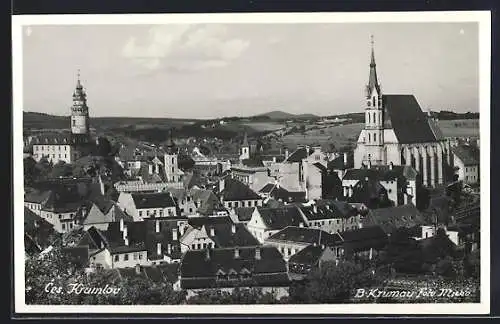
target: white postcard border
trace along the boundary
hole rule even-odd
[[[53,313],[150,313],[193,314],[198,313],[213,314],[353,314],[487,314],[490,310],[490,175],[490,111],[491,13],[487,11],[434,11],[430,12],[297,13],[251,13],[221,14],[126,14],[104,15],[24,15],[12,16],[13,72],[13,97],[14,213],[14,234],[15,312],[48,314]],[[115,305],[111,306],[99,305],[25,305],[24,268],[23,198],[23,121],[23,51],[22,47],[23,29],[31,25],[87,25],[142,24],[146,25],[163,24],[212,23],[385,23],[397,23],[422,22],[479,22],[480,139],[481,153],[480,160],[481,184],[481,302],[472,304],[366,304],[266,305],[171,305],[139,306]]]

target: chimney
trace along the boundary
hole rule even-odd
[[[172,239],[173,241],[177,241],[178,239],[178,235],[177,230],[178,230],[177,228],[173,228],[172,231]]]
[[[353,193],[353,189],[352,185],[350,186],[348,192],[349,190],[349,194],[348,197],[352,197]]]
[[[372,168],[372,164],[370,159],[368,162],[368,169],[371,169]]]
[[[162,247],[160,242],[158,242],[157,245],[157,255],[161,255],[162,253]]]
[[[277,157],[273,156],[273,163],[276,163],[276,158]]]
[[[239,256],[239,249],[237,246],[234,251],[234,257],[235,259],[239,258],[240,254]]]
[[[210,259],[210,250],[208,247],[206,250],[205,257],[205,261],[211,260]]]
[[[124,224],[123,231],[123,239],[128,241],[128,227],[125,225]],[[126,245],[128,245],[127,243]]]
[[[343,153],[343,156],[344,166],[347,166],[348,161],[347,157],[347,153]]]
[[[323,250],[325,249],[325,245],[323,243],[321,246],[322,251]]]
[[[169,256],[172,252],[172,247],[170,243],[168,243],[167,250]]]
[[[124,221],[122,217],[120,220],[120,231],[123,232],[124,230]]]
[[[149,174],[152,175],[153,173],[153,165],[151,164],[149,164],[148,167]]]
[[[158,233],[160,232],[160,224],[159,220],[156,220],[155,223],[155,232]]]
[[[231,227],[231,231],[234,235],[236,232],[236,225],[234,224],[233,223]]]
[[[389,167],[390,170],[394,169],[393,168],[393,162],[390,162]]]
[[[285,159],[287,159],[289,155],[289,153],[288,149],[285,149]]]
[[[179,230],[181,237],[184,233],[185,227],[182,225],[180,227],[179,225]]]
[[[347,197],[349,194],[349,188],[346,186],[344,186],[343,189],[343,193],[344,197]]]
[[[211,237],[215,236],[215,228],[211,227],[210,230],[210,235]]]
[[[98,177],[100,188],[101,194],[104,195],[105,193],[105,189],[104,184],[102,180],[101,176],[99,173]]]
[[[261,258],[261,251],[260,247],[256,247],[255,252],[255,258],[256,260],[260,260]]]
[[[317,207],[316,205],[313,205],[313,212],[316,213],[318,212]]]
[[[139,275],[141,274],[141,269],[140,264],[136,264],[135,268],[135,272],[138,276]]]
[[[225,186],[225,181],[224,179],[220,179],[219,182],[219,192],[222,192],[224,190]]]
[[[405,205],[409,203],[408,198],[409,200],[408,194],[407,193],[403,193],[404,199],[404,203]]]

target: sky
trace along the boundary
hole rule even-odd
[[[78,69],[87,92],[90,115],[96,116],[191,118],[217,118],[231,116],[249,116],[276,110],[294,113],[311,113],[323,116],[364,111],[364,87],[368,81],[371,45],[369,36],[373,35],[378,77],[385,94],[414,94],[423,110],[452,110],[458,112],[477,112],[479,108],[478,24],[474,22],[454,23],[424,23],[226,24],[105,25],[42,25],[25,27],[23,39],[23,110],[59,115],[69,115]]]

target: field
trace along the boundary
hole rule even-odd
[[[466,120],[444,120],[438,122],[444,136],[449,137],[479,137],[479,119],[468,119]]]

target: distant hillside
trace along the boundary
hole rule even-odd
[[[139,127],[153,127],[151,126],[172,127],[179,126],[193,123],[198,120],[190,119],[156,118],[138,117],[90,117],[90,124],[92,128],[102,129],[118,128],[132,126]],[[58,116],[35,112],[23,112],[23,125],[24,129],[65,129],[69,128],[70,122],[69,116]]]
[[[272,120],[278,120],[295,119],[299,118],[300,119],[319,118],[319,117],[313,114],[294,114],[281,111],[272,111],[270,112],[258,115],[256,116],[261,117],[267,117]]]

